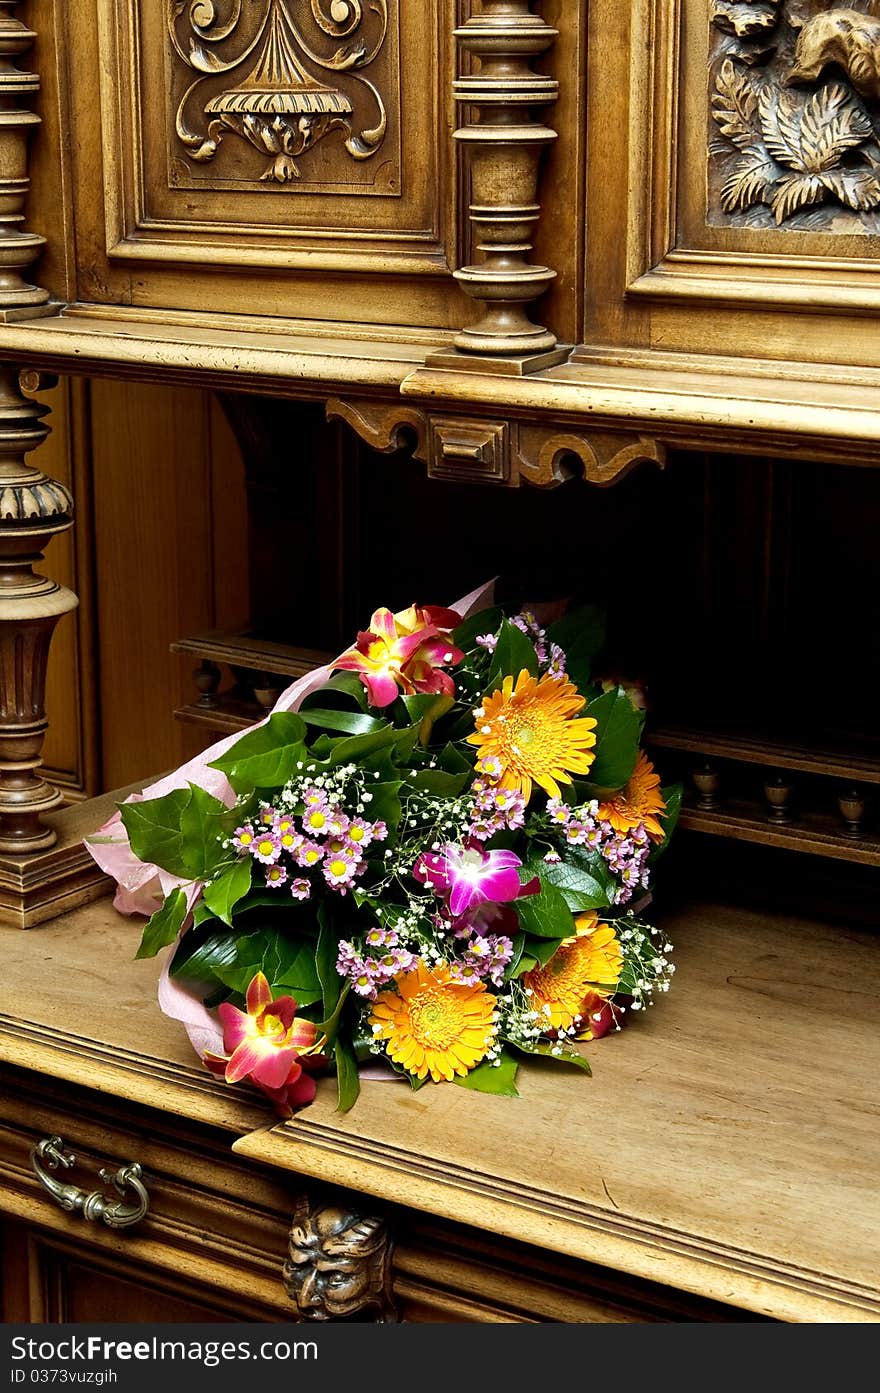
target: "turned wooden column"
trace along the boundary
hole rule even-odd
[[[51,639],[59,617],[77,607],[77,598],[71,591],[33,570],[50,538],[72,527],[74,505],[68,489],[25,462],[25,454],[43,442],[49,432],[42,419],[48,409],[23,394],[20,385],[38,386],[36,376],[20,378],[16,368],[0,364],[0,852],[28,852],[51,846],[56,841],[56,832],[42,824],[43,815],[62,801],[59,793],[37,774],[47,722],[44,705],[47,661]]]
[[[556,138],[556,132],[533,119],[533,112],[557,101],[558,82],[533,71],[530,63],[553,45],[559,33],[531,10],[531,0],[482,0],[481,10],[455,32],[461,48],[479,60],[479,72],[456,80],[456,99],[474,110],[475,118],[454,133],[469,158],[471,181],[470,218],[483,259],[454,273],[465,292],[484,304],[485,313],[478,323],[455,336],[456,347],[474,355],[544,354],[556,346],[555,334],[531,321],[526,308],[556,279],[554,270],[530,262],[531,239],[541,211],[538,195],[539,168],[543,152]]]
[[[28,282],[22,273],[38,258],[46,239],[24,229],[24,206],[30,182],[27,172],[27,151],[29,135],[40,122],[39,115],[18,106],[20,96],[36,94],[41,83],[37,74],[19,69],[14,61],[30,49],[37,35],[13,14],[21,0],[0,0],[0,322],[28,318],[54,312],[47,291]]]

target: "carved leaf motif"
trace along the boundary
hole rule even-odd
[[[750,37],[774,29],[778,21],[778,15],[774,7],[777,0],[714,0],[713,21],[721,31],[734,34],[738,37]]]
[[[743,211],[757,203],[766,201],[765,195],[772,187],[781,173],[778,165],[763,148],[759,148],[739,159],[721,189],[721,202],[723,210],[729,213]]]
[[[777,184],[771,202],[771,208],[777,223],[781,224],[785,219],[806,206],[822,201],[825,190],[822,180],[814,174],[804,173],[784,176]]]
[[[880,179],[874,169],[865,168],[855,169],[842,168],[824,173],[821,177],[823,185],[842,202],[856,211],[865,211],[878,206],[880,202]]]
[[[872,134],[872,125],[865,111],[853,101],[843,86],[825,87],[812,96],[805,106],[801,120],[801,144],[805,168],[816,173],[833,168],[846,151],[857,147]]]
[[[774,88],[768,84],[761,88],[758,100],[758,111],[765,144],[778,161],[800,172],[806,172],[801,155],[800,124],[798,118],[796,101],[791,94]]]
[[[731,60],[725,59],[716,78],[716,92],[712,99],[713,116],[721,131],[740,149],[747,150],[755,143],[757,136],[754,120],[758,105],[752,85],[735,67]]]

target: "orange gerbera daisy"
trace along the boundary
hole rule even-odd
[[[380,992],[370,1015],[370,1023],[376,1038],[385,1040],[388,1056],[420,1080],[430,1074],[433,1081],[450,1080],[456,1075],[465,1075],[484,1058],[493,1039],[495,996],[488,992],[483,983],[465,984],[452,979],[447,965],[440,964],[431,969],[421,962],[415,969],[396,977],[394,987]]]
[[[608,801],[600,805],[597,817],[610,823],[614,830],[625,834],[643,823],[652,840],[661,841],[665,834],[657,815],[666,811],[666,804],[660,789],[660,779],[644,752],[640,750],[633,773],[624,788]]]
[[[596,721],[590,717],[574,719],[584,706],[584,699],[568,679],[545,675],[538,680],[523,669],[514,685],[513,676],[505,677],[501,688],[484,699],[476,731],[466,739],[480,749],[480,764],[490,759],[501,771],[498,782],[501,787],[517,790],[528,802],[535,782],[553,797],[560,797],[559,783],[571,783],[570,773],[585,774],[593,763]]]
[[[580,1023],[599,999],[603,1000],[613,995],[619,982],[623,966],[623,952],[612,925],[599,923],[591,924],[592,915],[579,916],[585,923],[574,922],[580,935],[563,944],[546,964],[535,968],[523,975],[522,982],[532,992],[531,1006],[547,1020],[547,1028],[568,1030],[571,1026]]]

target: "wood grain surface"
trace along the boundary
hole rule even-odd
[[[591,1080],[543,1064],[523,1067],[519,1100],[488,1098],[451,1086],[429,1086],[415,1094],[395,1083],[368,1082],[350,1115],[335,1113],[333,1080],[322,1081],[316,1103],[287,1124],[277,1124],[249,1095],[218,1086],[197,1063],[181,1027],[160,1015],[154,997],[155,964],[132,962],[139,930],[104,901],[28,935],[6,933],[0,1059],[164,1112],[223,1126],[239,1136],[234,1150],[262,1165],[351,1189],[533,1246],[783,1320],[877,1320],[880,1316],[877,1264],[880,1212],[877,1195],[880,955],[875,937],[839,926],[699,904],[663,922],[677,947],[675,989],[655,1009],[589,1050],[595,1074]]]

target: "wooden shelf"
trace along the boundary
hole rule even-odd
[[[716,810],[705,810],[685,803],[680,814],[680,827],[706,834],[785,848],[791,850],[872,866],[880,866],[880,838],[851,839],[845,835],[841,824],[829,817],[814,813],[794,814],[791,824],[772,823],[756,803],[726,799],[723,807]]]
[[[212,631],[179,639],[171,645],[171,651],[196,657],[203,660],[256,672],[268,673],[293,680],[305,675],[330,661],[334,655],[324,652],[255,638],[246,632],[231,633],[220,631]]]
[[[836,778],[852,783],[865,783],[880,785],[880,754],[875,756],[849,752],[842,748],[821,748],[779,744],[746,736],[732,736],[700,731],[689,728],[661,727],[646,731],[646,741],[654,747],[690,752],[701,756],[762,765],[766,770],[783,769]]]

